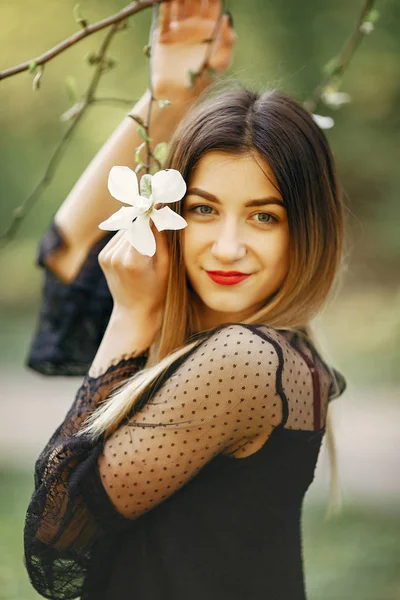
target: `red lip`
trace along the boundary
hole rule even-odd
[[[229,271],[220,271],[214,272],[216,271],[206,271],[209,276],[215,283],[223,285],[234,285],[239,283],[243,281],[248,278],[251,274],[247,274],[233,271],[227,272]]]
[[[249,275],[249,274],[237,271],[207,271],[207,273],[215,275],[228,276],[245,276]]]

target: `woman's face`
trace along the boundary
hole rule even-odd
[[[190,179],[187,194],[184,200],[183,215],[189,225],[182,230],[184,259],[187,275],[194,292],[193,298],[201,323],[201,329],[207,329],[224,323],[242,320],[260,309],[268,298],[279,289],[287,273],[289,265],[289,236],[286,210],[274,176],[266,161],[259,155],[237,155],[220,151],[211,151],[201,158]],[[233,285],[223,284],[235,281],[225,276],[221,283],[210,277],[209,271],[236,271],[250,275]]]

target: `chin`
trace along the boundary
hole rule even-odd
[[[205,297],[201,300],[208,308],[216,312],[229,314],[234,313],[243,313],[247,311],[251,308],[252,304],[247,301],[245,302],[233,298],[230,300],[225,297],[223,298],[219,297],[209,298]]]

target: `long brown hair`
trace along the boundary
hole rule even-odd
[[[219,150],[237,155],[256,152],[263,157],[272,169],[287,209],[290,243],[290,259],[288,273],[282,285],[265,303],[264,307],[242,323],[263,324],[280,329],[296,329],[307,333],[310,321],[326,301],[340,267],[343,242],[343,206],[333,160],[326,138],[309,113],[287,95],[275,90],[260,94],[242,87],[236,87],[207,98],[190,111],[175,133],[171,142],[167,167],[179,170],[187,183],[202,156],[213,150]],[[198,341],[189,341],[196,325],[197,316],[190,299],[183,257],[181,231],[167,231],[171,260],[163,324],[158,336],[151,347],[146,367],[120,388],[90,416],[81,432],[93,438],[112,432],[134,407],[139,408],[139,399],[172,363],[195,346]],[[176,209],[181,215],[184,207],[184,199]],[[328,434],[328,443],[332,446],[332,437]]]
[[[216,150],[237,154],[258,152],[270,166],[274,174],[287,209],[290,241],[290,268],[283,285],[266,303],[264,307],[244,323],[261,323],[280,328],[294,328],[306,326],[325,302],[331,289],[341,260],[343,241],[343,206],[332,155],[326,137],[307,111],[286,95],[277,91],[269,91],[261,95],[247,89],[240,88],[226,91],[195,108],[180,125],[171,142],[168,166],[179,170],[187,182],[200,159],[205,153]],[[168,232],[173,259],[170,274],[164,325],[161,334],[158,356],[153,356],[153,362],[165,356],[184,343],[191,331],[196,317],[188,298],[180,231]],[[176,211],[183,214],[184,200]],[[182,321],[182,314],[188,316],[186,323]],[[179,321],[180,327],[174,328]]]

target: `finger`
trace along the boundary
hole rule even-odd
[[[171,22],[173,22],[177,20],[178,19],[179,9],[179,0],[170,0],[171,7],[170,18]]]
[[[124,245],[118,248],[119,255],[119,259],[118,264],[120,264],[126,269],[133,269],[137,271],[144,271],[148,270],[154,258],[142,254],[137,250],[132,245],[127,236],[125,236],[124,241]]]
[[[171,16],[171,6],[172,2],[170,1],[162,3],[160,9],[159,22],[160,34],[166,33],[170,30]]]
[[[106,246],[104,250],[107,250],[102,257],[99,256],[99,263],[101,258],[102,262],[105,266],[112,265],[114,260],[117,255],[120,248],[124,242],[125,237],[125,230],[119,230],[113,239],[115,243],[108,247]]]
[[[135,267],[137,260],[139,254],[132,246],[126,234],[121,239],[119,243],[114,249],[113,253],[110,257],[110,263],[113,269],[117,270]]]
[[[221,25],[214,43],[210,58],[209,59],[209,63],[212,68],[223,69],[227,67],[229,62],[230,54],[237,40],[237,34],[230,24],[230,17],[225,14],[222,18]]]
[[[118,243],[123,233],[123,230],[118,230],[120,231],[116,231],[116,232],[99,253],[98,257],[102,256],[103,257],[109,253]]]
[[[103,248],[99,253],[97,259],[100,266],[103,271],[108,268],[110,262],[110,258],[114,250],[113,250],[118,243],[121,237],[121,230],[117,232],[111,239]]]
[[[235,30],[232,26],[231,21],[231,16],[228,14],[224,14],[221,20],[221,25],[218,32],[216,39],[216,44],[221,43],[221,45],[227,46],[228,48],[232,48],[235,43],[237,39],[237,35]]]
[[[203,0],[187,0],[186,3],[186,11],[187,17],[197,17],[201,15],[202,5]]]
[[[202,7],[202,15],[206,18],[212,19],[213,20],[217,20],[221,14],[222,10],[222,5],[221,0],[203,0]]]
[[[175,0],[174,5],[175,3],[175,9],[174,16],[175,20],[182,20],[186,18],[187,14],[187,1],[185,0]]]

